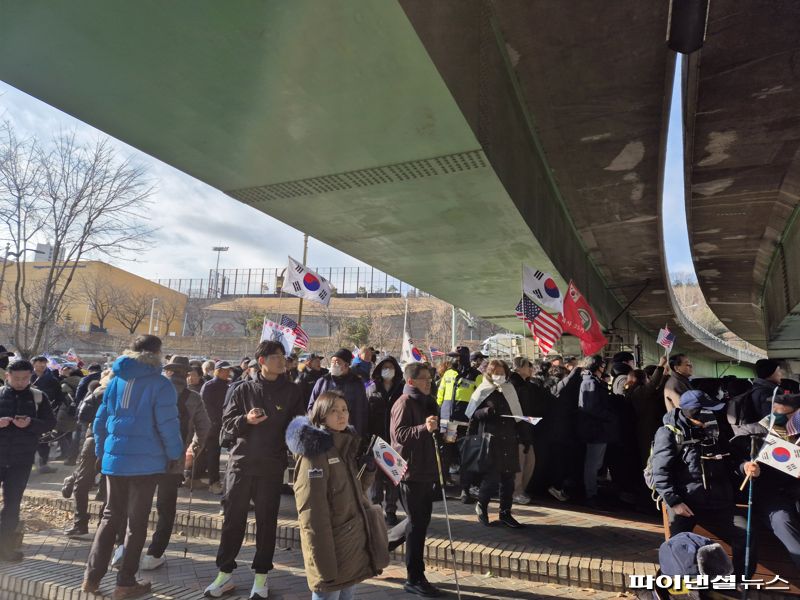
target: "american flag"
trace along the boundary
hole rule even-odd
[[[306,333],[295,321],[286,315],[282,315],[280,325],[291,329],[296,336],[295,345],[303,349],[307,349],[309,341],[308,335]]]
[[[516,316],[523,320],[534,337],[543,353],[548,354],[552,349],[555,343],[562,336],[562,329],[560,324],[556,318],[544,311],[531,300],[527,296],[523,296],[516,308]]]
[[[434,347],[430,346],[429,347],[429,352],[431,357],[433,358],[445,356],[446,353]]]
[[[676,338],[675,334],[666,327],[661,329],[657,337],[657,343],[663,347],[670,352],[674,344]]]

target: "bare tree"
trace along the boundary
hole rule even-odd
[[[251,336],[254,332],[259,331],[263,322],[264,312],[257,307],[253,302],[240,298],[234,301],[235,308],[231,314],[231,320],[241,327],[246,337]]]
[[[87,145],[78,144],[75,134],[59,135],[45,148],[35,139],[19,140],[10,124],[2,126],[0,145],[0,226],[5,227],[12,243],[11,255],[16,257],[13,303],[17,318],[13,325],[12,342],[24,357],[41,351],[46,328],[53,321],[73,280],[80,260],[90,257],[115,256],[139,249],[153,231],[144,221],[145,209],[152,189],[147,182],[143,169],[117,157],[106,139]],[[25,264],[34,239],[45,239],[52,244],[52,257],[42,277],[41,301],[33,305]]]
[[[105,330],[105,321],[111,314],[115,305],[120,301],[120,295],[118,290],[105,278],[101,275],[96,273],[88,277],[82,277],[81,282],[89,307],[101,330]]]
[[[145,319],[150,316],[152,308],[152,296],[144,292],[138,292],[128,289],[122,289],[120,293],[119,297],[112,310],[112,314],[117,321],[119,321],[132,336]]]
[[[164,299],[160,298],[158,301],[159,307],[159,318],[164,324],[164,335],[169,335],[170,329],[173,323],[180,319],[182,319],[184,315],[184,309],[182,303],[174,298],[168,298]]]

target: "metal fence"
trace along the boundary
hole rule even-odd
[[[266,268],[253,268],[209,270],[208,278],[194,279],[178,278],[156,279],[156,283],[185,294],[191,298],[208,298],[206,299],[246,296],[258,296],[267,297],[279,295],[283,280],[284,267],[270,267]],[[394,277],[370,267],[312,267],[311,268],[329,281],[339,296],[364,296],[387,297],[423,296],[428,295]]]

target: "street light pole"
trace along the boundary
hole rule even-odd
[[[151,304],[150,318],[149,321],[148,334],[152,334],[153,317],[154,313],[154,309],[157,298],[153,297]]]
[[[2,304],[2,291],[4,283],[6,270],[10,253],[10,244],[7,241],[4,254],[2,271],[0,273],[0,304]]]
[[[221,296],[219,288],[219,267],[220,257],[221,253],[229,250],[230,247],[216,246],[211,249],[217,253],[217,258],[215,272],[215,295],[219,295]]]

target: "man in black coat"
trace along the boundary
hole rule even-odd
[[[328,370],[320,366],[321,362],[322,356],[312,353],[306,359],[304,368],[297,377],[296,382],[300,387],[306,402],[310,400],[311,393],[317,381],[322,377],[328,374]]]
[[[230,384],[230,364],[226,361],[217,361],[214,366],[213,378],[205,383],[201,389],[200,394],[207,414],[212,425],[204,445],[195,459],[194,470],[195,477],[199,477],[202,472],[207,470],[209,481],[209,491],[216,494],[222,493],[222,487],[220,481],[220,449],[219,438],[222,426],[222,420],[226,397]]]
[[[287,466],[286,429],[293,418],[306,413],[304,403],[299,387],[286,377],[285,350],[280,342],[264,341],[258,347],[255,355],[260,368],[254,379],[245,380],[232,390],[222,417],[222,440],[231,444],[223,505],[224,517],[216,563],[219,570],[218,577],[204,590],[207,596],[220,597],[233,590],[232,572],[237,566],[236,559],[245,535],[250,501],[255,505],[256,531],[256,552],[251,566],[255,574],[255,581],[249,597],[253,599],[268,598],[267,573],[272,569],[283,474]]]
[[[61,383],[53,372],[48,367],[48,359],[44,356],[36,356],[31,361],[34,372],[32,380],[32,386],[45,394],[49,400],[53,414],[57,414],[59,408],[66,400],[65,396],[61,388]],[[41,474],[54,473],[56,469],[48,465],[50,450],[49,443],[45,442],[39,444],[37,451],[39,455],[39,466],[37,472]]]
[[[0,481],[3,491],[3,509],[0,513],[0,561],[20,561],[24,555],[13,548],[13,537],[19,522],[20,505],[34,461],[40,435],[49,431],[55,426],[55,418],[47,396],[40,391],[31,389],[32,363],[20,359],[8,367],[5,384],[0,390]]]
[[[750,393],[750,401],[753,419],[757,421],[770,414],[772,406],[772,400],[773,396],[781,395],[787,393],[782,386],[781,382],[783,375],[782,369],[777,361],[770,359],[761,359],[756,362],[755,369],[757,376],[753,383],[752,391]]]

